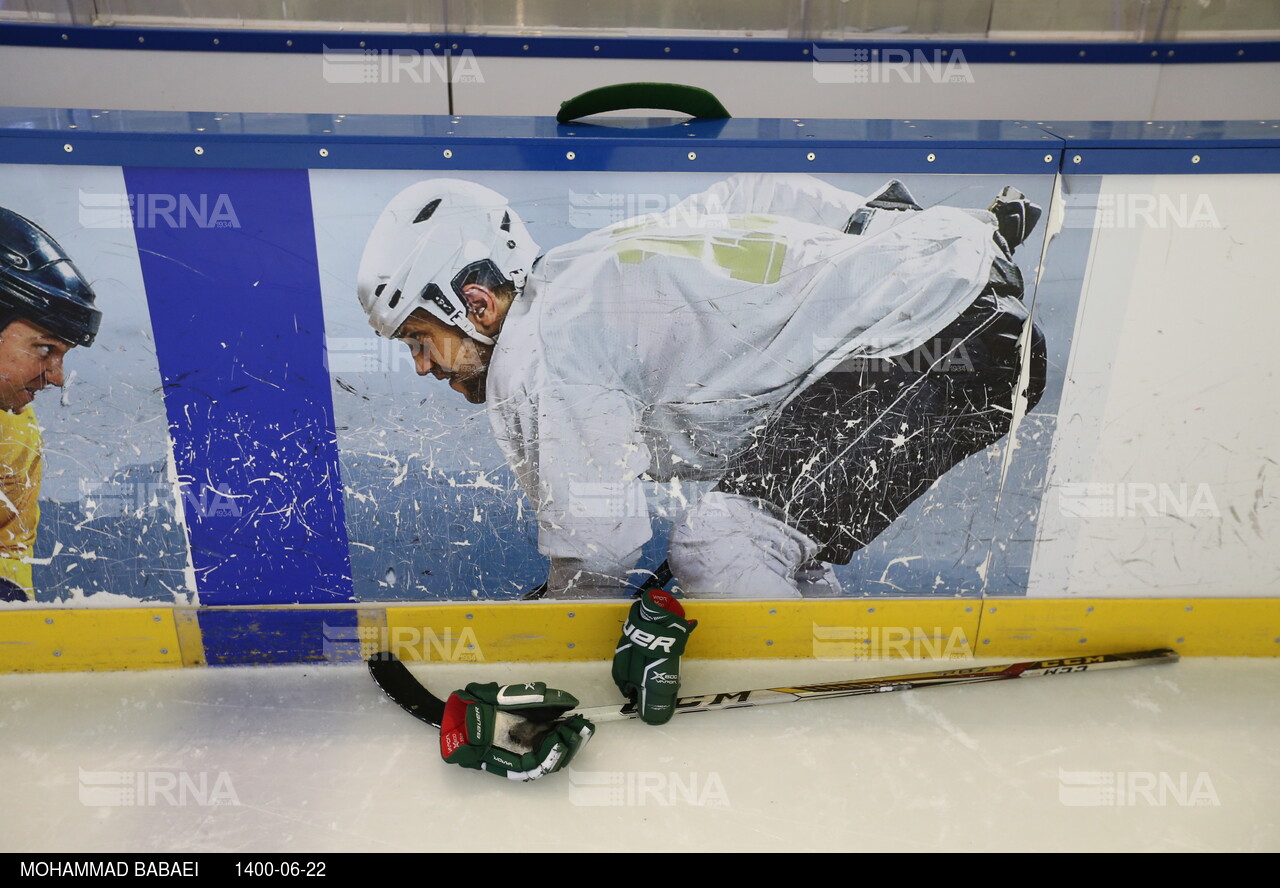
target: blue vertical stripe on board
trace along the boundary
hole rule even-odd
[[[209,170],[125,168],[125,180],[134,209],[135,232],[152,321],[200,603],[224,605],[353,601],[331,392],[325,362],[323,318],[308,178],[306,171],[230,169]]]
[[[364,658],[357,612],[352,609],[301,608],[259,609],[217,609],[201,608],[197,614],[207,663],[210,667],[283,663],[359,663]]]

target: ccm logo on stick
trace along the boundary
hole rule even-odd
[[[624,624],[623,634],[634,643],[642,647],[654,650],[662,649],[670,654],[672,647],[676,642],[676,638],[667,636],[657,636],[639,629],[629,623]]]

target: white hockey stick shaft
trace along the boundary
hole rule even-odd
[[[1170,648],[1145,651],[1048,659],[1001,665],[960,668],[879,678],[859,679],[684,697],[677,702],[676,714],[752,707],[810,699],[842,697],[901,691],[933,686],[979,683],[1037,676],[1047,676],[1176,662],[1180,656]],[[576,712],[594,723],[632,719],[637,717],[635,706],[629,703],[580,709]]]

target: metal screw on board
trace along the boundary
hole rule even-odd
[[[453,157],[453,152],[449,149],[445,149],[443,152],[443,156],[447,159]]]
[[[1191,159],[1192,164],[1197,164],[1200,162],[1201,158],[1199,155],[1194,155]]]
[[[811,152],[807,154],[807,160],[810,161],[814,161],[816,158],[816,154],[812,152]]]
[[[571,160],[575,160],[576,156],[575,152],[571,151],[566,153],[566,159]]]
[[[328,149],[322,148],[318,150],[321,157],[328,157],[329,155]]]
[[[1049,163],[1051,163],[1053,159],[1053,155],[1049,155],[1047,154],[1044,158],[1044,162]]]
[[[936,159],[936,155],[931,153],[931,154],[927,155],[927,161],[931,163],[935,161]]]
[[[1075,155],[1073,158],[1073,163],[1078,164],[1082,162],[1082,157],[1079,155]]]
[[[204,155],[204,149],[200,146],[196,146],[193,152],[197,155]]]
[[[68,144],[64,144],[63,148],[65,152],[69,153],[73,151],[72,145]]]
[[[690,161],[696,160],[697,156],[695,152],[689,152],[688,157]]]

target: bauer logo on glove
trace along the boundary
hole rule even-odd
[[[658,725],[666,723],[674,715],[680,684],[680,659],[697,620],[686,620],[683,607],[675,597],[660,589],[650,589],[632,605],[613,659],[613,678],[620,691],[635,705],[640,718],[647,723]]]
[[[578,700],[567,692],[547,687],[542,681],[520,685],[471,684],[451,695],[445,706],[440,736],[442,758],[447,762],[520,781],[531,781],[564,768],[590,739],[595,727],[582,716],[566,715],[578,705]]]

